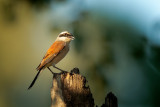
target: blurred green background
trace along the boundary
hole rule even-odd
[[[112,91],[118,98],[118,103],[119,107],[156,107],[160,106],[159,100],[160,98],[160,84],[159,86],[160,78],[160,32],[160,1],[136,1],[128,2],[124,0],[120,1],[116,0],[115,1],[77,0],[0,0],[0,71],[0,107],[49,107],[51,103],[50,92],[52,77],[51,73],[46,69],[41,74],[33,88],[30,90],[27,89],[37,72],[35,69],[38,65],[47,50],[54,41],[59,33],[65,30],[72,32],[76,39],[71,44],[71,48],[69,54],[56,66],[69,71],[75,67],[79,68],[82,75],[84,75],[87,79],[95,100],[95,105],[102,105],[108,92]],[[57,70],[51,67],[53,71],[58,72]]]

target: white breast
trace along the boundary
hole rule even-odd
[[[55,65],[65,57],[69,50],[69,45],[66,45],[64,49],[53,59],[52,63],[53,67]]]

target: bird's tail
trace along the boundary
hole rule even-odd
[[[41,71],[40,69],[34,79],[30,85],[28,89],[29,89],[33,86],[39,75]]]

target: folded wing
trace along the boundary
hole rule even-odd
[[[36,68],[38,71],[44,68],[46,64],[47,64],[55,58],[64,48],[66,44],[65,42],[61,41],[58,41],[54,42],[48,50],[43,58],[43,59],[37,68]]]

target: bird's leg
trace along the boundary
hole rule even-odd
[[[48,67],[47,67],[52,74],[54,74],[54,72]]]
[[[52,66],[55,68],[61,71],[61,73],[66,73],[68,71],[65,71],[55,66]]]

